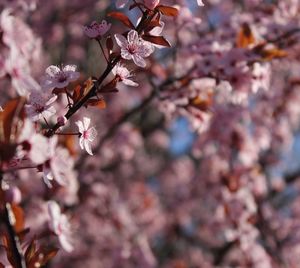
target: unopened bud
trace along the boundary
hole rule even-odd
[[[5,198],[7,202],[11,203],[18,204],[20,203],[22,199],[22,195],[21,192],[18,187],[14,186],[12,186],[6,190],[5,193]]]
[[[67,118],[63,116],[59,116],[57,119],[57,124],[58,122],[59,126],[64,126],[66,124],[67,120]]]

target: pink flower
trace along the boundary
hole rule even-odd
[[[57,67],[58,66],[50,65],[46,70],[46,75],[44,78],[43,85],[42,85],[44,89],[48,90],[56,88],[62,88],[66,87],[69,83],[74,81],[78,79],[80,75],[80,73],[75,71],[77,67],[74,65],[67,65],[61,68]]]
[[[84,116],[83,121],[77,121],[76,124],[78,127],[81,134],[79,141],[79,144],[81,148],[86,150],[88,154],[93,155],[92,151],[91,150],[91,141],[92,143],[97,135],[97,132],[95,128],[93,127],[89,128],[90,122],[90,118],[85,117]]]
[[[67,183],[69,175],[72,173],[73,163],[72,159],[69,154],[68,150],[57,146],[58,138],[55,136],[49,140],[48,158],[43,165],[42,169],[43,173],[43,179],[46,185],[50,188],[52,187],[52,181],[55,180],[59,184],[65,186]]]
[[[71,235],[70,224],[66,216],[67,215],[62,214],[59,206],[55,201],[49,201],[48,203],[49,223],[49,227],[58,237],[60,243],[63,249],[69,252],[73,251],[74,248],[71,241],[70,236]]]
[[[90,38],[96,38],[101,37],[107,33],[111,27],[111,23],[108,24],[107,21],[103,20],[102,21],[101,23],[96,23],[98,22],[94,21],[88,26],[84,26],[84,31],[85,35],[86,35]]]
[[[34,126],[31,121],[27,120],[25,120],[22,130],[22,131],[17,141],[21,144],[20,145],[17,149],[18,158],[27,157],[34,163],[38,165],[43,163],[47,160],[48,154],[48,139],[42,135],[35,132],[35,130]]]
[[[152,10],[159,4],[160,0],[144,0],[144,3],[146,7]]]
[[[113,70],[112,71],[115,76],[119,78],[119,80],[125,84],[125,85],[132,86],[137,86],[139,85],[128,78],[132,77],[132,76],[129,70],[125,67],[119,63],[113,68]]]
[[[55,114],[56,112],[55,108],[52,106],[55,101],[57,98],[56,94],[51,96],[50,98],[38,91],[32,91],[30,94],[29,100],[29,104],[25,106],[26,112],[29,118],[30,117],[32,121],[37,121],[44,118],[47,118]]]
[[[116,5],[117,8],[121,8],[125,7],[125,6],[128,2],[128,0],[117,0]]]
[[[138,36],[138,32],[134,30],[131,30],[128,34],[127,39],[122,35],[118,34],[114,35],[117,43],[121,48],[121,54],[122,58],[129,60],[131,60],[132,59],[137,66],[144,67],[146,66],[146,62],[143,58],[150,56],[154,51],[154,46],[150,43],[146,41],[145,41]]]
[[[35,90],[39,90],[39,86],[37,82],[32,78],[30,74],[28,62],[26,62],[24,58],[19,52],[16,47],[12,47],[10,51],[9,57],[5,60],[4,67],[6,71],[9,75],[11,79],[12,83],[12,85],[15,89],[19,95],[23,96],[28,94],[28,91]]]

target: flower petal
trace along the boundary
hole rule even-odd
[[[123,35],[119,34],[115,34],[115,38],[118,45],[122,48],[126,48],[126,47],[128,43],[126,39]]]
[[[84,130],[88,130],[89,124],[90,126],[90,120],[91,122],[90,118],[86,117],[83,117],[83,120]]]
[[[136,65],[141,67],[144,68],[146,67],[146,63],[144,59],[139,55],[138,54],[134,54],[133,56],[132,54],[132,58],[134,62]]]

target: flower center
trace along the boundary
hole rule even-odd
[[[129,44],[127,47],[128,52],[131,54],[135,54],[137,49],[136,45],[134,44]]]
[[[44,110],[44,106],[43,106],[39,104],[35,103],[36,104],[33,104],[35,108],[35,111],[38,113],[42,113]]]
[[[61,83],[65,82],[67,79],[67,75],[63,72],[59,72],[56,77],[57,81]]]
[[[83,137],[84,139],[88,139],[89,138],[89,134],[88,130],[85,130],[83,133]]]

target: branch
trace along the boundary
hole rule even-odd
[[[88,93],[73,106],[71,107],[65,115],[66,119],[68,120],[92,97],[96,96],[100,86],[105,79],[110,73],[115,66],[121,59],[121,55],[120,54],[114,58],[109,61],[105,70],[95,83]],[[136,28],[136,31],[140,34],[143,30],[144,26],[154,18],[157,13],[153,12],[154,13],[144,13],[142,18],[140,22]],[[55,133],[61,126],[58,122],[53,127],[46,132],[45,136],[48,137],[52,137]]]
[[[26,268],[26,264],[25,259],[23,255],[19,238],[16,233],[14,229],[13,216],[14,218],[13,210],[12,212],[11,206],[8,202],[4,202],[4,214],[2,219],[7,229],[9,237],[11,243],[10,243],[13,256],[15,262],[16,268]],[[0,178],[1,188],[3,192],[3,185],[2,180],[3,182],[3,175],[1,171],[0,174]]]

